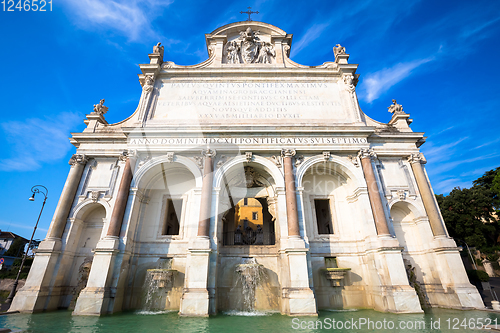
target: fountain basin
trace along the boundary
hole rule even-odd
[[[344,280],[346,273],[352,269],[350,268],[324,268],[323,270],[324,276],[325,274],[326,279],[330,281],[332,287],[340,287],[344,285]]]

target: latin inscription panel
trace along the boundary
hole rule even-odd
[[[189,120],[203,122],[222,122],[229,121],[239,123],[295,121],[307,120],[333,120],[339,122],[351,122],[342,104],[337,83],[333,82],[222,82],[177,82],[171,81],[161,83],[154,119],[159,120]]]

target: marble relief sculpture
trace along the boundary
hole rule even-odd
[[[259,37],[259,31],[253,31],[250,27],[243,31],[240,32],[240,37],[232,41],[228,41],[224,47],[223,53],[226,60],[226,63],[231,64],[246,63],[244,64],[255,63],[261,63],[270,64],[276,56],[274,46],[270,43],[261,41]]]

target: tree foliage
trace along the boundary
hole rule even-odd
[[[27,242],[23,239],[19,237],[18,237],[16,238],[15,238],[10,247],[4,254],[6,256],[11,256],[15,257],[20,256],[24,253],[24,248]]]
[[[468,189],[454,188],[448,196],[440,195],[436,196],[442,215],[449,233],[451,237],[463,240],[470,246],[474,246],[478,248],[483,252],[492,252],[494,247],[499,243],[497,241],[500,234],[500,222],[498,218],[498,210],[500,207],[500,193],[497,189],[500,185],[500,167],[493,170],[488,171],[481,177],[475,180],[472,187]]]

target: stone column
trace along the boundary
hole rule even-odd
[[[180,304],[180,309],[179,314],[182,316],[200,316],[204,317],[210,314],[211,309],[215,310],[214,297],[213,293],[209,293],[209,276],[213,275],[214,271],[210,264],[210,256],[212,252],[209,235],[210,227],[213,184],[213,160],[216,154],[215,150],[208,149],[201,153],[205,156],[204,165],[199,220],[197,238],[192,240],[189,245],[185,275],[183,293]]]
[[[367,184],[369,199],[378,235],[390,235],[384,210],[380,194],[380,190],[376,180],[373,168],[371,162],[371,157],[375,158],[376,156],[372,149],[361,149],[359,153],[360,158],[365,179]]]
[[[411,165],[417,184],[426,212],[428,216],[432,231],[435,236],[446,236],[447,234],[443,225],[439,211],[439,209],[436,203],[435,198],[421,164],[423,159],[420,153],[416,153],[409,156],[408,159]]]
[[[52,222],[47,235],[47,238],[54,239],[60,239],[65,228],[67,219],[79,185],[86,163],[89,159],[84,155],[74,154],[69,161],[71,168],[58,203]]]
[[[129,200],[133,204],[135,194],[130,192],[130,186],[133,175],[132,169],[135,164],[135,158],[133,154],[125,152],[118,158],[125,161],[125,165],[112,212],[108,229],[106,236],[100,239],[95,248],[92,266],[89,275],[86,287],[80,292],[73,313],[75,315],[94,315],[98,316],[103,314],[112,313],[121,309],[121,304],[117,304],[116,301],[120,302],[122,296],[120,288],[123,279],[122,272],[126,271],[128,256],[120,247],[120,242],[119,237],[127,204]]]
[[[293,171],[293,166],[292,157],[296,154],[295,150],[291,149],[282,149],[283,165],[284,170],[285,186],[286,204],[287,212],[288,232],[288,236],[295,237],[300,237],[300,232],[298,218],[297,205],[295,185],[295,179]]]
[[[57,273],[59,269],[60,254],[62,243],[61,237],[65,229],[66,224],[84,169],[86,163],[88,159],[85,155],[76,154],[71,157],[69,163],[71,167],[57,206],[46,238],[40,243],[31,269],[24,287],[18,291],[11,304],[10,311],[30,312],[38,312],[46,310],[55,310],[58,306],[60,291],[59,286],[54,284],[54,277]]]
[[[107,234],[109,236],[119,237],[120,232],[123,219],[129,195],[130,190],[130,186],[132,179],[133,174],[131,168],[131,163],[130,158],[127,158],[124,154],[124,157],[120,157],[122,160],[126,158],[126,162],[122,177],[116,198],[115,204],[113,209]]]
[[[205,155],[204,163],[203,176],[201,197],[200,214],[198,229],[198,236],[209,237],[209,233],[210,225],[212,197],[213,181],[213,159],[216,154],[215,150],[208,149],[202,153]]]

